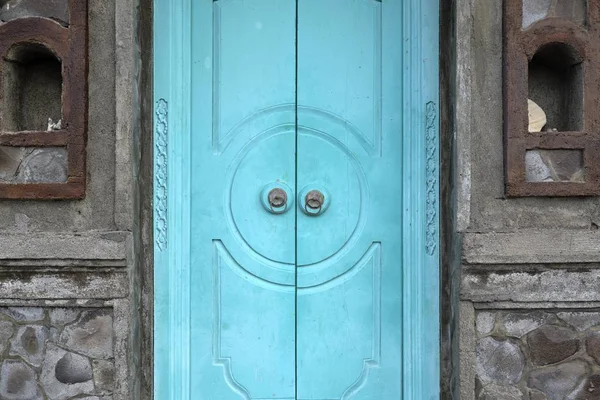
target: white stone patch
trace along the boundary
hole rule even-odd
[[[495,322],[495,313],[489,312],[478,312],[476,322],[477,332],[482,335],[490,333],[493,330]]]
[[[547,322],[548,318],[547,314],[537,312],[522,314],[512,313],[505,316],[504,321],[504,327],[507,335],[519,338],[541,326]]]
[[[493,383],[508,385],[517,383],[521,378],[525,364],[523,355],[518,345],[508,340],[498,340],[492,337],[485,337],[479,341],[476,350],[476,372],[479,378],[484,384]]]

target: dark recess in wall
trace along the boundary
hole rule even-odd
[[[584,129],[583,124],[583,66],[581,58],[575,49],[563,43],[551,43],[540,48],[529,63],[528,78],[529,98],[538,104],[545,111],[547,119],[546,128],[561,131],[580,131]]]
[[[41,44],[24,42],[13,45],[4,56],[2,62],[4,89],[3,104],[4,116],[1,120],[0,130],[13,132],[22,131],[42,131],[47,129],[49,117],[56,123],[62,118],[62,79],[61,62],[51,50]]]
[[[460,238],[456,233],[455,208],[456,210],[455,184],[454,179],[456,166],[455,161],[456,155],[454,139],[455,119],[455,112],[454,101],[456,94],[455,84],[456,78],[456,35],[455,30],[456,2],[452,0],[440,0],[440,159],[441,163],[440,174],[441,215],[440,224],[440,284],[441,290],[440,297],[441,301],[440,310],[441,341],[440,346],[441,372],[441,400],[458,400],[459,368],[458,341],[460,265]]]

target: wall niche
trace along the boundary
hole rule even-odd
[[[42,131],[48,129],[48,122],[54,123],[62,120],[62,71],[61,62],[53,52],[42,44],[34,43],[20,43],[12,46],[2,60],[3,84],[3,102],[2,106],[3,114],[2,124],[0,130],[7,132],[30,131]]]
[[[544,130],[551,131],[583,131],[583,70],[582,59],[574,48],[562,43],[551,43],[543,46],[537,51],[529,62],[528,71],[528,97],[542,108],[546,114],[547,122]]]
[[[504,76],[503,80],[506,196],[511,197],[536,196],[590,196],[600,194],[600,75],[600,48],[596,45],[600,40],[600,0],[504,0]]]
[[[81,199],[85,196],[87,105],[87,0],[51,0],[42,2],[35,0],[23,0],[9,7],[12,2],[4,3],[0,11],[0,199]]]

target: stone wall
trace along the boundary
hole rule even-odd
[[[462,400],[485,399],[519,399],[530,400],[597,399],[600,372],[597,355],[600,261],[600,201],[596,198],[506,198],[504,190],[502,59],[502,0],[457,0],[456,5],[456,122],[456,229],[462,249],[460,261],[459,395],[452,396]]]
[[[584,311],[560,310],[527,312],[519,311],[495,311],[483,310],[476,313],[476,375],[475,390],[478,398],[488,400],[519,400],[523,399],[542,400],[561,400],[566,399],[589,400],[600,398],[600,313],[596,311]]]
[[[134,244],[140,241],[141,224],[135,222],[140,214],[136,191],[140,166],[138,141],[139,137],[139,44],[136,38],[138,2],[134,0],[87,0],[89,40],[87,142],[87,185],[85,199],[73,201],[36,201],[0,200],[0,399],[47,399],[128,400],[140,398],[141,301],[139,275],[142,268]],[[38,175],[50,174],[55,181],[65,174],[60,163],[52,163],[52,157],[17,157],[18,173],[6,170],[15,164],[0,150],[0,181],[32,180]],[[0,7],[5,7],[4,19],[15,13],[35,12],[40,5],[66,5],[67,1],[0,0]],[[46,113],[47,104],[27,104],[31,107]],[[0,107],[0,120],[11,111]],[[151,365],[151,357],[146,356],[147,366]],[[57,167],[49,171],[48,165]]]
[[[74,398],[101,399],[112,399],[115,388],[115,367],[113,347],[113,314],[110,308],[91,309],[87,308],[67,308],[12,307],[0,309],[0,398],[13,399],[47,399],[58,400]]]

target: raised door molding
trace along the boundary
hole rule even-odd
[[[437,0],[404,0],[403,4],[403,39],[386,45],[403,44],[403,73],[404,161],[402,174],[404,185],[402,202],[404,243],[402,264],[404,268],[403,295],[403,378],[403,398],[430,400],[439,398],[439,261],[439,91],[439,5]],[[164,159],[155,160],[154,200],[155,274],[154,388],[156,400],[191,399],[190,352],[190,182],[191,50],[192,21],[194,13],[191,0],[154,0],[154,80],[155,128],[159,128],[164,118],[165,128],[154,132],[158,153],[164,150]],[[388,20],[384,11],[382,23],[398,23]],[[384,0],[381,7],[387,3],[400,0]],[[168,114],[162,108],[168,106]]]

